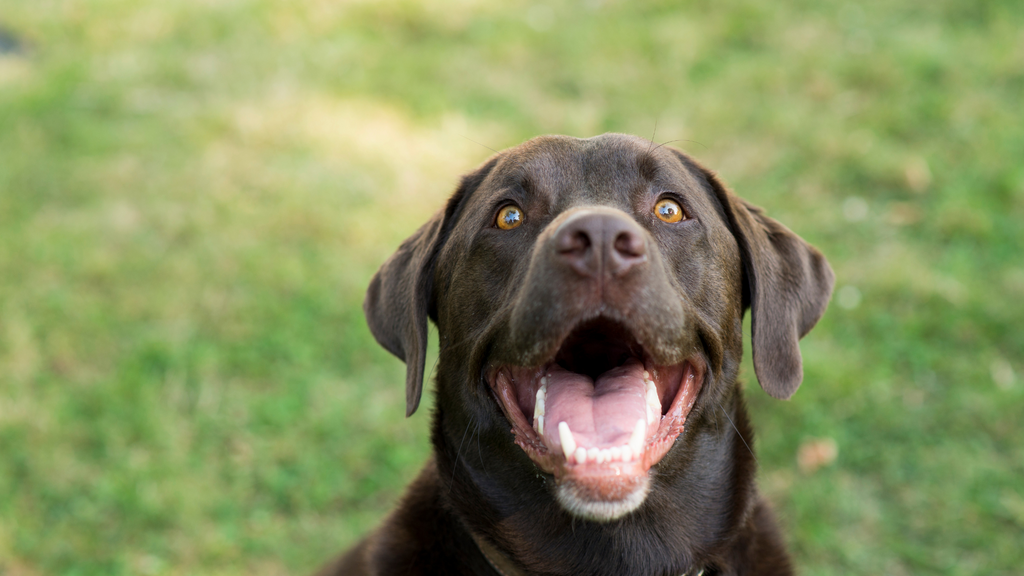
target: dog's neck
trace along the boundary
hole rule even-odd
[[[481,553],[494,570],[501,576],[529,576],[526,572],[520,569],[515,563],[484,539],[470,531],[470,534]],[[713,570],[709,571],[703,567],[696,567],[680,575],[681,576],[713,576],[716,572]]]

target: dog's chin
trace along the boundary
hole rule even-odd
[[[649,491],[650,479],[648,474],[644,474],[626,494],[621,498],[608,501],[594,498],[587,488],[586,484],[569,481],[564,482],[558,485],[555,492],[558,502],[565,510],[578,517],[599,522],[609,522],[620,518],[632,512],[641,506],[645,500]]]
[[[613,321],[597,320],[578,327],[565,338],[557,352],[544,365],[532,367],[493,366],[486,375],[500,407],[511,424],[514,440],[540,469],[554,476],[556,484],[555,497],[564,509],[578,517],[601,522],[617,520],[641,507],[650,489],[650,469],[666,455],[682,431],[702,385],[705,365],[699,355],[668,366],[655,361],[628,329]]]

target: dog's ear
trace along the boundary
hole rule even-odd
[[[459,187],[449,200],[444,210],[437,213],[410,237],[403,242],[398,249],[382,266],[374,276],[368,288],[363,307],[369,328],[379,344],[407,364],[406,388],[407,418],[415,412],[421,399],[427,341],[427,321],[434,309],[433,280],[436,257],[458,216],[464,201],[479,185],[497,162],[498,157],[494,157],[475,171],[463,177]]]
[[[802,362],[798,341],[813,327],[825,312],[834,284],[834,273],[821,253],[780,223],[764,215],[763,211],[731,193],[715,174],[687,158],[692,164],[702,171],[723,208],[730,227],[739,245],[744,265],[744,306],[749,305],[751,313],[752,358],[757,378],[764,390],[774,398],[789,399],[798,388],[803,378]]]

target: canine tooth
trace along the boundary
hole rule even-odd
[[[644,445],[645,435],[647,426],[643,419],[637,421],[637,423],[631,436],[629,442],[629,447],[632,453],[637,456],[641,455]]]
[[[661,404],[660,399],[656,385],[652,381],[648,381],[646,391],[646,399],[648,404],[659,409],[661,408]]]
[[[629,445],[625,445],[620,448],[621,452],[621,461],[628,462],[633,460],[633,454],[632,450]]]
[[[577,464],[583,464],[587,462],[587,450],[582,447],[578,447],[575,452],[575,458]]]
[[[559,436],[563,452],[567,460],[577,451],[577,445],[570,429],[567,423],[563,421],[558,424],[558,428]]]
[[[661,416],[661,404],[656,385],[652,382],[648,382],[646,394],[646,399],[648,419],[648,424],[653,424]]]

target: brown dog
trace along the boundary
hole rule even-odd
[[[610,134],[594,138],[541,137],[495,155],[463,180],[445,208],[407,240],[373,278],[364,310],[376,340],[407,363],[407,415],[415,412],[421,395],[428,317],[436,323],[441,340],[432,435],[434,454],[397,508],[374,533],[320,573],[326,575],[497,574],[576,575],[791,574],[790,562],[769,510],[755,490],[752,436],[737,375],[742,353],[742,318],[750,308],[754,367],[761,386],[773,397],[790,398],[803,379],[798,340],[822,317],[835,277],[822,255],[790,231],[729,192],[713,174],[683,153],[634,137]]]

